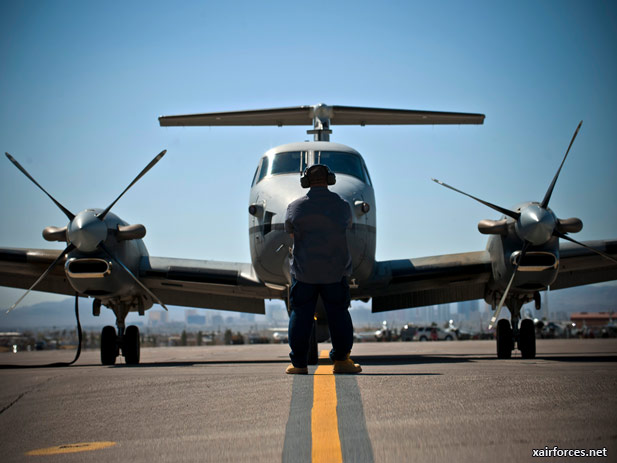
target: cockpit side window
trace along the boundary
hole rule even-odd
[[[291,173],[299,173],[302,171],[304,164],[304,157],[302,151],[294,151],[290,152],[284,152],[276,154],[273,160],[271,174],[273,175]]]
[[[268,173],[269,159],[266,155],[262,159],[258,177],[257,179],[257,183],[259,183],[265,176]]]
[[[372,183],[369,172],[368,173],[368,168],[367,168],[365,163],[363,162],[362,161],[362,165],[365,175],[366,175],[367,183],[372,186]]]
[[[259,172],[259,164],[261,163],[258,163],[258,165],[255,171],[251,185],[252,186],[254,186],[256,184],[258,172]]]
[[[363,168],[362,161],[359,157],[351,153],[331,151],[323,151],[316,153],[316,163],[325,164],[335,173],[345,174],[353,176],[361,180],[366,183],[370,183],[367,178],[365,169]]]

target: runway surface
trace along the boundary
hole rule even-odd
[[[142,365],[132,367],[120,364],[113,367],[99,366],[99,352],[86,351],[75,366],[62,368],[2,368],[0,372],[0,453],[2,462],[25,461],[58,462],[106,462],[111,461],[168,462],[238,461],[265,462],[353,461],[368,462],[435,461],[439,462],[550,461],[615,461],[617,453],[617,339],[599,340],[537,340],[538,359],[497,360],[493,341],[417,343],[366,343],[354,345],[353,358],[363,365],[363,373],[356,376],[332,376],[326,360],[303,376],[284,375],[289,347],[282,345],[213,346],[142,349]],[[30,364],[72,360],[72,351],[0,353],[0,364]],[[532,458],[533,449],[606,449],[607,458]]]

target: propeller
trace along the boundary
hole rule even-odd
[[[547,208],[557,180],[563,166],[567,157],[571,147],[580,129],[583,121],[581,120],[578,125],[574,133],[567,150],[561,163],[549,187],[541,204],[542,209],[546,209]]]
[[[603,252],[589,246],[572,238],[564,233],[559,232],[555,230],[554,235],[566,240],[581,246],[594,252],[606,258],[607,259],[617,263],[617,259],[616,259],[609,255]]]
[[[20,302],[44,279],[65,255],[75,249],[88,253],[100,249],[127,271],[130,276],[144,289],[149,296],[167,310],[164,304],[147,288],[137,278],[120,259],[114,256],[103,243],[107,238],[108,230],[104,219],[118,200],[158,162],[165,154],[167,150],[163,150],[156,156],[106,209],[98,214],[91,210],[85,210],[76,215],[71,212],[59,202],[40,185],[15,158],[8,153],[5,153],[8,159],[29,179],[51,199],[62,211],[70,221],[67,227],[66,236],[68,245],[51,264],[47,269],[19,299],[19,300],[8,309],[7,313],[15,309]]]
[[[140,179],[156,164],[159,162],[162,157],[166,154],[167,150],[163,150],[152,160],[124,190],[104,211],[97,216],[99,218],[104,221],[104,219],[111,209],[122,196]]]
[[[464,192],[453,187],[437,179],[432,178],[432,181],[452,190],[459,193],[469,197],[495,210],[516,220],[520,217],[520,213],[509,210],[483,200]]]
[[[74,218],[76,216],[67,209],[52,196],[28,173],[24,167],[7,152],[5,152],[6,157],[29,179],[49,197],[63,212],[71,222]]]
[[[69,252],[76,248],[70,243],[58,256],[50,265],[45,271],[31,286],[5,313],[9,313],[16,308],[19,303],[38,285],[65,256]]]
[[[512,274],[489,326],[490,330],[498,318],[511,288],[519,267],[531,245],[541,245],[547,242],[553,237],[558,237],[582,246],[610,260],[617,263],[616,259],[605,253],[573,239],[565,233],[558,230],[559,221],[548,207],[555,185],[574,141],[582,125],[581,120],[574,133],[561,163],[541,203],[533,203],[525,207],[519,212],[514,212],[483,200],[457,189],[438,180],[432,179],[436,183],[473,199],[515,220],[515,232],[523,242],[519,257],[515,263]],[[578,221],[579,227],[572,231],[579,231],[583,224],[577,219],[568,219],[572,221]]]

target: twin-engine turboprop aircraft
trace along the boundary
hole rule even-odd
[[[155,303],[255,313],[265,313],[264,299],[288,300],[290,236],[283,231],[286,205],[307,192],[300,187],[299,176],[306,167],[316,163],[327,164],[337,175],[337,183],[330,188],[353,206],[353,224],[348,237],[354,267],[350,283],[352,300],[372,301],[372,312],[384,311],[484,298],[496,311],[493,324],[504,304],[511,310],[512,324],[504,318],[497,325],[497,353],[500,358],[509,358],[516,343],[524,358],[535,357],[535,340],[531,320],[520,320],[520,307],[533,299],[539,309],[539,290],[564,288],[617,279],[617,239],[579,243],[567,235],[583,228],[580,219],[559,220],[547,205],[569,149],[542,202],[525,203],[510,211],[482,200],[437,181],[502,213],[505,217],[497,221],[485,220],[478,225],[480,232],[491,235],[485,251],[386,261],[375,261],[376,208],[373,186],[362,155],[350,147],[328,141],[332,125],[403,124],[483,124],[484,114],[475,114],[318,105],[311,106],[159,117],[160,126],[313,125],[314,141],[287,144],[270,149],[260,158],[251,186],[248,211],[251,263],[241,263],[150,257],[142,240],[146,232],[144,225],[130,225],[109,212],[119,198],[164,156],[163,150],[106,209],[86,209],[75,216],[44,190],[10,154],[6,157],[61,208],[69,220],[67,227],[48,227],[42,232],[45,240],[67,242],[64,251],[51,250],[0,248],[0,285],[93,298],[93,314],[98,315],[103,304],[115,313],[117,329],[108,325],[102,331],[101,360],[104,365],[114,364],[120,352],[129,364],[139,363],[139,332],[136,326],[125,327],[125,318],[131,310],[141,315]],[[311,354],[313,364],[317,359],[317,342],[328,338],[327,323],[322,305],[318,304]],[[14,309],[27,293],[8,310]]]

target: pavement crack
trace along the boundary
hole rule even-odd
[[[7,405],[0,409],[0,415],[4,414],[3,413],[14,405],[25,396],[30,393],[36,390],[41,386],[47,383],[56,378],[56,376],[48,378],[41,382],[33,386],[27,390],[18,395],[14,400]]]
[[[26,392],[21,393],[17,398],[7,405],[0,410],[0,415],[10,408],[11,407],[27,394],[30,391],[26,391]]]

